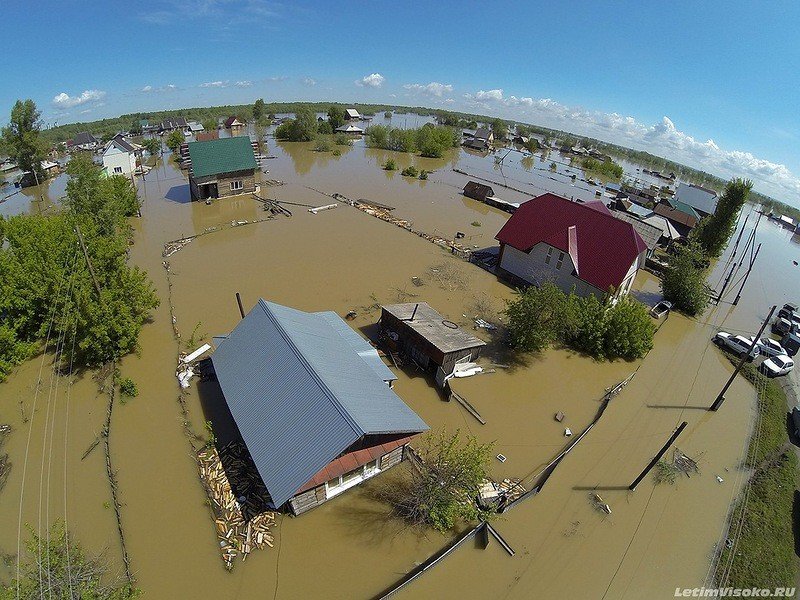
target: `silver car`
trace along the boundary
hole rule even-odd
[[[759,354],[769,357],[788,354],[781,344],[771,338],[765,337],[758,342]]]

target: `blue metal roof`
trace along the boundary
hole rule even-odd
[[[276,506],[284,504],[321,469],[364,435],[387,433],[415,433],[428,429],[427,425],[390,389],[374,365],[370,365],[359,352],[359,343],[344,334],[345,329],[353,336],[361,338],[333,313],[309,313],[261,300],[221,343],[211,357],[223,394],[257,468]],[[341,322],[333,326],[334,317]]]

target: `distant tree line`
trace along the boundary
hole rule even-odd
[[[443,156],[445,151],[451,148],[460,146],[461,134],[459,130],[446,126],[436,126],[429,123],[417,129],[404,129],[381,125],[373,125],[366,130],[366,143],[369,147],[395,151],[417,153],[425,157],[439,158]]]

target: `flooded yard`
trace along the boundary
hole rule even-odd
[[[508,156],[501,171],[492,159],[454,150],[442,159],[426,159],[356,146],[342,149],[341,157],[312,151],[311,144],[270,142],[260,179],[283,181],[286,185],[261,187],[261,196],[285,201],[295,215],[272,217],[250,196],[191,204],[186,176],[165,159],[139,183],[143,217],[134,221],[136,240],[130,259],[148,271],[163,302],[140,336],[141,353],[122,360],[121,372],[138,383],[139,397],[115,406],[109,442],[118,481],[126,543],[137,584],[151,598],[374,597],[449,541],[448,537],[406,528],[371,494],[380,477],[297,518],[278,517],[274,548],[255,553],[228,573],[221,562],[213,523],[186,431],[204,439],[210,414],[193,383],[182,412],[175,373],[176,355],[193,335],[196,346],[232,329],[240,318],[234,294],[239,292],[248,311],[260,297],[305,311],[357,312],[350,325],[367,337],[374,337],[380,304],[424,300],[445,317],[490,342],[481,362],[492,372],[455,382],[454,387],[487,421],[483,426],[456,402],[445,402],[430,378],[409,367],[397,372],[396,393],[432,427],[472,433],[508,458],[493,463],[493,477],[531,478],[566,446],[565,426],[578,433],[591,422],[606,390],[636,371],[633,381],[612,401],[598,424],[562,462],[541,492],[499,518],[494,525],[517,553],[511,558],[494,542],[484,551],[469,542],[397,596],[407,598],[528,597],[667,598],[677,588],[703,584],[729,508],[742,483],[741,462],[755,411],[754,389],[738,378],[719,413],[706,411],[733,368],[709,340],[720,327],[755,330],[769,306],[798,288],[796,270],[786,278],[750,283],[737,309],[722,303],[698,322],[673,313],[656,334],[654,350],[641,362],[598,362],[562,348],[518,361],[484,330],[472,331],[475,317],[496,320],[513,290],[490,274],[449,254],[438,246],[344,204],[314,216],[300,205],[328,205],[334,192],[395,207],[393,215],[413,221],[414,228],[452,240],[460,231],[468,248],[489,247],[508,215],[460,194],[468,178],[451,170],[455,167],[531,193],[495,188],[501,198],[516,203],[546,189],[591,200],[594,191],[570,184],[570,173],[553,174],[538,156],[526,165],[520,152]],[[108,401],[89,373],[50,392],[48,356],[23,364],[2,387],[2,419],[15,427],[6,444],[14,467],[0,498],[0,552],[16,553],[18,515],[24,473],[23,521],[36,529],[66,515],[69,528],[90,552],[105,549],[121,573],[119,544],[101,447],[80,458],[102,430]],[[657,487],[649,476],[631,493],[629,485],[683,420],[689,423],[675,445],[699,462],[700,474]],[[411,163],[432,173],[427,182],[380,169],[390,153],[401,169]],[[799,251],[773,231],[766,257]],[[161,257],[165,242],[205,232],[169,258]],[[656,294],[658,281],[642,271],[635,287]],[[611,515],[597,510],[590,499],[597,492],[610,505]],[[33,393],[41,363],[44,367],[40,394]],[[567,415],[561,424],[553,419],[558,411]]]

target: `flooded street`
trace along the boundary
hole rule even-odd
[[[392,215],[412,221],[417,230],[460,241],[470,248],[488,247],[509,215],[461,195],[466,178],[454,168],[522,190],[495,187],[496,196],[517,203],[545,190],[585,199],[594,199],[594,188],[582,182],[572,185],[569,165],[548,166],[559,157],[527,157],[512,151],[499,168],[493,159],[455,149],[439,160],[354,146],[341,148],[341,156],[314,152],[311,143],[279,143],[270,137],[261,180],[281,180],[286,185],[261,187],[261,196],[285,201],[295,216],[273,218],[250,196],[191,204],[186,176],[165,157],[139,184],[143,218],[133,221],[136,233],[130,259],[150,274],[162,303],[140,335],[141,353],[123,359],[120,373],[138,383],[139,396],[114,407],[109,443],[122,505],[122,524],[134,575],[146,598],[370,598],[384,590],[451,539],[430,531],[422,534],[394,521],[371,493],[380,477],[298,517],[278,517],[275,548],[253,554],[230,573],[224,569],[207,500],[199,479],[188,432],[203,440],[213,413],[193,382],[183,415],[175,373],[176,357],[194,333],[195,347],[231,330],[240,319],[234,293],[239,292],[248,311],[260,297],[303,310],[358,314],[350,325],[367,337],[374,337],[380,304],[424,300],[448,319],[472,331],[474,317],[496,320],[513,290],[482,269],[458,259],[428,241],[346,205],[312,215],[299,205],[328,205],[334,192],[395,207]],[[430,379],[410,368],[397,372],[396,393],[433,428],[470,432],[508,458],[492,464],[493,478],[531,478],[565,447],[564,426],[580,432],[593,420],[605,391],[636,371],[632,382],[613,398],[599,423],[558,466],[542,491],[499,518],[494,525],[517,553],[511,558],[493,541],[485,551],[470,541],[398,595],[403,598],[671,598],[676,587],[695,587],[706,581],[711,556],[745,474],[740,467],[755,412],[755,390],[739,377],[718,413],[706,411],[734,367],[709,341],[719,328],[754,333],[771,305],[793,300],[800,285],[800,245],[763,218],[757,239],[764,244],[754,273],[737,307],[723,302],[695,321],[673,313],[655,335],[655,347],[642,362],[598,362],[561,348],[518,362],[483,330],[473,332],[490,343],[481,363],[509,366],[453,384],[487,421],[483,426],[456,402],[444,402]],[[5,443],[14,467],[0,497],[0,552],[15,554],[21,491],[24,522],[39,530],[66,514],[67,526],[91,553],[105,549],[119,574],[123,569],[102,444],[81,458],[102,431],[108,401],[88,372],[72,384],[50,385],[50,356],[22,364],[1,387],[1,421],[15,428]],[[658,486],[647,476],[633,493],[626,489],[682,420],[689,423],[675,445],[699,462],[700,474]],[[0,215],[36,211],[38,202],[28,190],[0,205]],[[389,155],[403,168],[409,164],[433,172],[426,182],[380,168]],[[162,257],[164,242],[204,233],[169,258]],[[658,281],[642,271],[635,285],[649,298],[657,297]],[[45,203],[64,195],[65,175],[52,182]],[[611,506],[611,515],[597,510],[589,497],[596,492]],[[727,254],[708,279],[713,286],[724,272]],[[43,363],[42,387],[37,395],[33,389]],[[559,410],[567,416],[562,424],[552,418]]]

